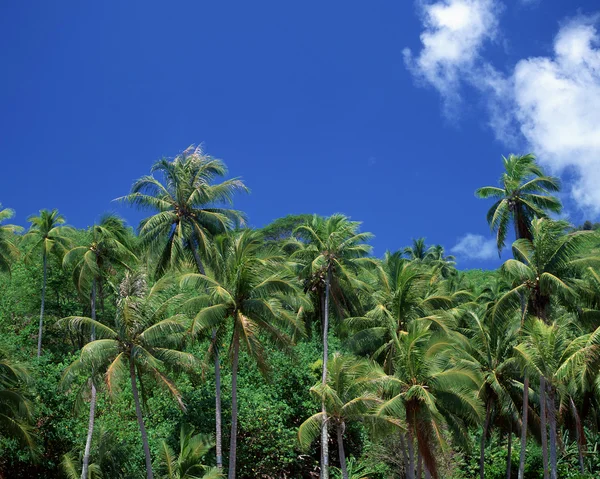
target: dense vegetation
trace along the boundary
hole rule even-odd
[[[135,232],[116,216],[107,214],[86,231],[68,227],[58,211],[41,210],[27,232],[6,223],[15,212],[0,209],[0,478],[216,478],[470,478],[599,477],[600,386],[600,237],[590,221],[578,229],[548,216],[561,210],[558,179],[544,175],[532,155],[507,157],[499,186],[479,188],[477,196],[494,200],[487,218],[501,251],[514,227],[513,256],[497,271],[459,271],[441,246],[428,246],[422,238],[379,259],[370,255],[370,233],[360,231],[360,224],[338,213],[328,218],[310,215],[287,216],[258,231],[246,228],[244,214],[232,208],[234,195],[248,192],[240,179],[221,180],[227,174],[224,163],[191,146],[176,158],[157,161],[120,201],[149,212]]]

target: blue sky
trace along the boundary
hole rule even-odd
[[[473,197],[477,187],[498,182],[502,154],[535,151],[548,170],[564,175],[566,213],[573,222],[597,218],[600,207],[600,63],[597,24],[600,6],[594,1],[450,0],[419,2],[397,1],[278,2],[115,2],[3,2],[0,6],[0,43],[2,67],[0,78],[0,203],[17,211],[16,223],[26,224],[26,217],[42,208],[58,208],[73,226],[86,227],[105,211],[117,211],[135,226],[142,215],[110,201],[128,192],[132,181],[147,172],[155,159],[176,154],[192,143],[203,143],[206,153],[225,160],[232,176],[242,176],[253,193],[237,199],[236,206],[246,211],[253,226],[261,226],[286,213],[346,213],[374,234],[375,254],[402,247],[419,235],[456,252],[461,267],[494,267],[499,264],[485,220],[488,203]]]

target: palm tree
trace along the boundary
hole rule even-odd
[[[161,276],[170,267],[179,267],[186,263],[195,263],[198,273],[204,274],[203,263],[215,235],[223,233],[244,222],[244,216],[241,212],[220,206],[224,204],[231,204],[234,193],[249,191],[240,178],[234,178],[215,184],[215,179],[227,175],[227,168],[222,161],[204,154],[201,148],[193,145],[172,160],[164,159],[158,160],[150,170],[162,177],[162,181],[151,175],[142,177],[133,184],[130,194],[118,199],[155,213],[141,222],[139,228],[141,242],[156,259],[155,276]],[[221,396],[219,355],[216,331],[212,331],[213,343],[211,347],[214,356],[216,383],[216,451],[218,468],[222,468]]]
[[[542,170],[536,162],[535,156],[531,154],[520,156],[510,154],[508,158],[503,157],[505,171],[500,178],[500,187],[487,186],[476,190],[475,195],[480,198],[492,198],[496,200],[488,212],[487,220],[492,230],[496,232],[497,245],[499,254],[504,247],[510,221],[514,224],[516,239],[524,238],[531,239],[532,234],[530,226],[534,217],[547,218],[547,212],[559,213],[562,208],[560,200],[549,193],[559,192],[560,182],[558,178],[545,176]]]
[[[72,243],[70,239],[66,234],[70,233],[70,228],[63,226],[65,222],[64,216],[60,215],[57,209],[51,211],[47,210],[40,210],[40,216],[29,216],[28,221],[32,223],[30,230],[25,234],[25,239],[35,241],[28,253],[30,256],[35,251],[41,251],[42,257],[42,267],[43,273],[40,314],[38,338],[37,357],[41,356],[44,311],[47,279],[47,262],[49,254],[55,254],[61,262],[66,253],[70,248]]]
[[[180,431],[179,454],[176,455],[172,448],[168,445],[166,441],[162,441],[160,448],[161,464],[165,472],[161,477],[163,479],[215,479],[223,477],[218,468],[211,468],[202,464],[204,457],[210,449],[215,446],[213,442],[199,434],[194,434],[193,427],[187,424],[183,424]]]
[[[298,295],[298,288],[283,266],[283,261],[271,248],[265,248],[260,234],[249,230],[244,230],[236,234],[222,235],[216,239],[205,274],[187,274],[182,277],[182,285],[197,287],[200,296],[192,301],[199,311],[192,322],[191,330],[194,334],[219,328],[228,321],[232,322],[232,336],[229,349],[232,362],[232,413],[228,478],[235,479],[236,469],[238,405],[237,400],[237,379],[240,348],[244,348],[250,357],[254,359],[262,371],[267,372],[267,366],[263,341],[268,338],[280,347],[287,347],[292,341],[288,331],[301,328],[291,306]]]
[[[458,437],[466,431],[466,424],[476,424],[484,413],[478,394],[482,379],[478,370],[467,362],[456,364],[450,364],[450,358],[460,355],[460,349],[455,341],[443,333],[433,333],[430,323],[413,321],[409,323],[407,332],[395,338],[396,346],[395,362],[393,375],[381,376],[380,382],[385,385],[382,391],[383,398],[387,398],[378,409],[379,416],[393,423],[405,424],[407,435],[408,460],[407,479],[415,479],[415,462],[413,446],[416,440],[418,452],[424,463],[426,468],[434,479],[438,478],[436,450],[445,448],[442,430],[446,428]]]
[[[317,306],[316,310],[320,310],[322,323],[323,353],[322,384],[324,388],[327,381],[328,347],[330,296],[333,296],[334,302],[341,310],[345,309],[344,285],[362,286],[355,277],[360,268],[372,262],[367,256],[371,249],[366,243],[373,234],[358,231],[360,223],[350,221],[345,215],[335,214],[326,219],[314,214],[311,222],[297,227],[293,233],[299,238],[291,241],[291,246],[295,249],[290,258],[298,263],[301,277],[304,281],[304,290],[312,294]],[[322,409],[321,452],[321,479],[328,479],[329,473],[328,433],[326,407],[323,401]]]
[[[7,358],[5,351],[0,351],[0,435],[5,435],[16,439],[23,444],[26,445],[31,452],[35,452],[35,443],[31,425],[32,415],[32,409],[30,401],[26,397],[25,388],[29,380],[29,374],[26,368],[21,364],[16,363]]]
[[[514,386],[514,379],[518,372],[514,362],[513,347],[516,342],[519,327],[518,323],[503,327],[493,323],[490,315],[482,319],[476,311],[469,310],[465,315],[467,324],[460,330],[465,339],[462,343],[463,354],[455,364],[460,365],[467,365],[477,370],[483,379],[482,386],[479,391],[479,397],[485,406],[485,417],[480,444],[480,478],[485,479],[485,443],[492,426],[492,415],[501,416],[509,423],[509,450],[512,437],[512,424],[516,421],[517,407],[513,400]]]
[[[13,237],[15,233],[20,231],[23,229],[18,226],[9,224],[7,225],[2,225],[1,223],[13,217],[15,213],[13,209],[4,208],[4,210],[0,204],[0,272],[11,272],[11,265],[19,256],[19,249],[15,246]]]
[[[443,312],[453,307],[453,297],[440,290],[431,284],[432,275],[425,265],[402,258],[402,251],[393,253],[387,252],[376,270],[376,277],[372,289],[370,309],[361,317],[346,318],[346,323],[353,329],[359,331],[352,337],[351,342],[358,353],[368,353],[381,363],[388,374],[393,374],[398,337],[405,333],[410,323],[416,321],[435,322],[441,329],[446,329],[445,319],[452,318]]]
[[[180,394],[173,382],[164,372],[166,366],[191,369],[199,363],[193,355],[180,351],[187,328],[187,323],[183,315],[170,313],[181,305],[182,295],[168,296],[165,292],[164,282],[158,282],[148,293],[144,276],[127,272],[119,288],[119,306],[114,329],[91,318],[79,317],[66,318],[61,321],[74,330],[94,330],[99,338],[89,343],[81,350],[80,357],[71,364],[63,375],[65,383],[71,382],[79,371],[104,371],[108,390],[112,394],[118,392],[118,383],[128,373],[145,455],[147,478],[153,479],[152,464],[148,440],[143,418],[137,382],[141,384],[143,375],[147,374],[164,387],[175,397],[180,407],[185,408]]]
[[[343,437],[346,426],[349,422],[362,420],[379,401],[378,395],[368,391],[369,382],[376,378],[373,372],[373,366],[367,361],[357,359],[351,356],[344,356],[336,352],[329,361],[328,370],[328,381],[324,388],[321,381],[311,388],[311,392],[321,403],[325,402],[328,420],[336,429],[341,471],[343,479],[349,479]],[[301,447],[307,449],[310,445],[320,434],[323,413],[321,412],[313,415],[303,422],[298,431],[298,436]]]
[[[522,325],[527,313],[549,323],[553,303],[569,306],[576,297],[577,286],[576,275],[588,265],[600,263],[600,258],[584,256],[594,238],[594,233],[589,231],[581,231],[565,234],[568,223],[541,218],[531,221],[532,239],[523,238],[513,242],[513,254],[516,259],[509,259],[502,265],[501,270],[513,283],[513,287],[500,298],[492,309],[492,315],[503,322],[520,309],[522,313]],[[541,377],[540,398],[544,462],[546,466],[545,405],[545,378]],[[528,378],[526,374],[524,388],[522,428],[526,429],[526,414],[528,402]],[[522,452],[520,472],[522,478],[525,445],[523,441],[526,432],[522,431]]]
[[[412,246],[404,248],[404,253],[408,259],[413,260],[422,261],[427,257],[428,249],[426,245],[424,236],[413,240]]]
[[[129,233],[124,224],[123,220],[114,215],[104,215],[99,223],[90,228],[90,241],[87,245],[74,247],[63,257],[63,266],[67,269],[72,269],[74,282],[79,293],[83,295],[89,294],[92,320],[96,321],[97,291],[99,287],[102,299],[102,282],[107,275],[115,272],[115,266],[121,266],[127,268],[129,263],[137,259],[129,249]],[[88,430],[82,468],[82,479],[87,479],[88,469],[94,425],[97,389],[92,378],[91,388],[90,411]],[[91,341],[95,341],[95,328],[91,327]]]

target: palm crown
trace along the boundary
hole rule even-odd
[[[22,228],[18,226],[8,224],[3,226],[1,223],[13,217],[14,215],[14,210],[6,208],[2,210],[2,206],[0,205],[0,271],[2,271],[10,273],[12,263],[19,255],[19,251],[14,244],[14,238],[13,240],[14,233],[20,231]]]

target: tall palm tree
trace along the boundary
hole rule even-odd
[[[127,273],[119,288],[119,304],[114,329],[91,318],[81,317],[72,317],[62,320],[70,329],[90,331],[94,329],[98,338],[89,343],[81,350],[80,357],[74,361],[64,373],[63,379],[68,385],[80,370],[91,372],[104,372],[108,391],[112,394],[118,392],[118,383],[128,374],[133,396],[145,456],[147,479],[153,479],[152,463],[147,435],[143,417],[137,383],[142,381],[143,374],[150,376],[173,395],[181,408],[185,409],[181,396],[174,383],[164,372],[166,367],[177,367],[191,369],[199,363],[192,354],[181,351],[188,325],[185,316],[171,313],[181,305],[182,295],[169,296],[165,291],[164,282],[156,283],[148,293],[144,275]]]
[[[310,223],[298,226],[293,232],[298,238],[291,242],[292,251],[291,260],[297,262],[301,277],[304,281],[305,292],[310,292],[314,299],[317,307],[315,309],[321,312],[323,347],[322,386],[326,387],[327,377],[329,317],[331,296],[338,309],[345,310],[344,284],[360,288],[362,284],[358,281],[355,275],[361,268],[373,262],[367,256],[372,249],[366,242],[372,238],[372,234],[358,231],[361,223],[350,221],[345,215],[335,214],[328,218],[314,215]],[[322,408],[321,452],[321,479],[329,479],[329,460],[328,443],[329,439],[326,406],[323,401]]]
[[[205,274],[196,273],[183,275],[181,284],[196,287],[200,296],[193,300],[199,311],[192,322],[191,330],[193,334],[222,327],[227,321],[231,321],[232,336],[229,349],[232,363],[232,412],[228,477],[234,479],[236,474],[238,404],[237,399],[237,380],[240,348],[244,348],[250,357],[254,359],[263,373],[268,370],[263,342],[267,338],[280,347],[287,347],[292,341],[290,333],[302,327],[290,305],[295,304],[299,291],[293,279],[283,266],[283,261],[273,249],[265,248],[260,233],[244,230],[236,234],[222,235],[216,239]]]
[[[413,260],[423,260],[427,257],[428,249],[424,237],[420,237],[412,240],[412,246],[404,247],[404,253],[408,259]]]
[[[533,154],[518,156],[510,154],[508,158],[503,157],[505,172],[501,175],[499,187],[488,186],[477,189],[475,195],[480,198],[493,198],[495,202],[487,213],[487,220],[492,230],[496,232],[496,238],[499,255],[504,247],[510,222],[514,224],[516,239],[524,238],[531,239],[531,222],[535,217],[542,218],[548,218],[548,212],[559,213],[563,207],[560,200],[551,194],[560,190],[560,182],[558,178],[544,175]]]
[[[129,233],[122,219],[114,215],[104,215],[98,224],[91,227],[89,232],[90,236],[88,245],[73,247],[63,258],[63,266],[67,269],[72,269],[75,286],[81,295],[89,295],[91,315],[92,320],[96,321],[97,295],[99,287],[102,299],[102,283],[106,276],[115,272],[115,266],[121,266],[125,268],[137,259],[130,250],[129,243]],[[90,410],[88,430],[82,468],[82,479],[87,479],[92,439],[94,427],[97,390],[92,377],[91,387]],[[91,327],[91,341],[95,340],[95,328]]]
[[[214,443],[208,439],[199,434],[194,434],[193,428],[187,424],[183,424],[180,431],[179,452],[177,455],[165,441],[162,441],[160,448],[161,464],[165,472],[161,477],[163,479],[215,479],[223,477],[218,468],[211,468],[203,465],[203,459],[207,452],[214,447]]]
[[[14,210],[5,207],[4,210],[0,204],[0,272],[11,272],[11,265],[19,256],[19,251],[14,242],[14,234],[22,230],[22,228],[18,226],[9,224],[3,226],[1,223],[13,217],[15,213]]]
[[[551,322],[552,305],[561,304],[569,308],[576,297],[577,287],[576,279],[579,272],[591,264],[599,264],[600,258],[585,256],[594,239],[594,233],[589,231],[581,231],[565,234],[568,224],[564,222],[540,218],[531,222],[532,239],[523,238],[513,242],[513,254],[516,259],[509,259],[502,265],[501,270],[513,282],[513,287],[500,298],[492,309],[492,314],[499,320],[503,322],[517,311],[521,310],[523,324],[526,313],[547,322]],[[545,379],[542,375],[540,379],[540,398],[544,465],[547,465],[547,456],[545,426]],[[524,389],[522,428],[526,429],[526,415],[528,400],[528,378],[526,375]],[[519,471],[522,478],[524,458],[523,454]],[[524,449],[523,438],[526,432],[522,431],[522,454]]]
[[[26,387],[29,381],[29,374],[26,368],[21,364],[16,363],[7,358],[5,351],[0,351],[0,436],[5,435],[16,439],[20,442],[28,447],[31,452],[35,452],[35,440],[31,425],[32,417],[32,407],[30,402],[26,395]]]
[[[311,392],[319,401],[326,404],[328,420],[336,429],[341,471],[343,479],[349,479],[343,438],[344,432],[347,424],[354,421],[361,421],[380,400],[374,392],[369,391],[370,384],[377,376],[372,364],[367,361],[335,353],[329,361],[328,370],[328,381],[324,388],[321,381],[311,388]],[[299,428],[298,436],[301,447],[307,449],[314,440],[320,435],[322,420],[322,412],[310,416]]]
[[[228,170],[222,161],[204,154],[201,148],[192,145],[172,160],[164,158],[155,162],[151,169],[152,175],[142,177],[133,184],[130,194],[118,199],[142,209],[155,212],[140,223],[139,230],[142,245],[148,249],[155,264],[155,276],[161,276],[170,267],[177,268],[186,263],[194,263],[199,274],[204,274],[204,262],[214,236],[223,233],[244,222],[244,215],[239,211],[221,206],[231,204],[235,192],[249,192],[240,178],[234,178],[217,183],[215,179],[224,177]],[[213,342],[211,348],[214,356],[216,383],[216,451],[218,467],[222,467],[221,397],[219,351],[217,345],[217,332],[213,331]]]
[[[71,239],[67,235],[71,230],[69,227],[63,226],[65,222],[64,216],[59,214],[57,209],[51,210],[40,210],[40,216],[31,215],[28,220],[31,224],[30,229],[25,236],[25,240],[30,240],[34,242],[29,251],[28,256],[32,255],[35,252],[41,251],[43,276],[42,283],[41,302],[39,326],[37,352],[37,358],[41,356],[44,311],[47,279],[47,262],[49,254],[54,254],[61,262],[66,252],[70,250],[72,243]]]
[[[431,323],[411,322],[406,333],[395,338],[396,352],[394,371],[393,375],[382,376],[380,382],[385,385],[382,394],[386,400],[378,409],[378,416],[406,425],[408,454],[407,479],[415,479],[415,463],[413,445],[415,441],[426,468],[434,479],[438,478],[436,450],[443,450],[446,446],[441,432],[445,427],[457,436],[465,431],[468,424],[476,424],[483,415],[483,407],[477,393],[483,381],[478,370],[467,362],[459,364],[450,364],[450,359],[460,354],[460,349],[455,341],[443,333],[433,333]]]

